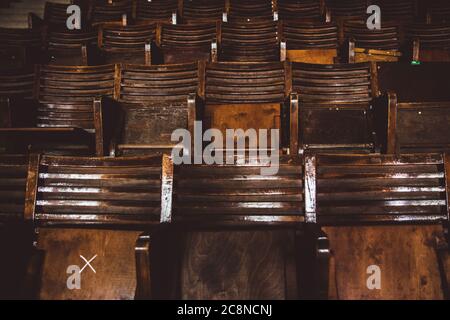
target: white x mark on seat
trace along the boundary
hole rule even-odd
[[[94,256],[88,261],[84,256],[80,255],[80,259],[81,257],[86,263],[81,269],[79,273],[81,274],[84,269],[88,266],[89,266],[91,270],[95,273],[96,273],[96,270],[94,269],[90,263],[97,257],[97,254]]]

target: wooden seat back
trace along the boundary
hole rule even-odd
[[[225,11],[225,0],[213,0],[215,1],[207,0],[193,0],[191,1],[183,1],[183,20],[187,23],[205,23],[218,22],[222,21],[223,14]]]
[[[441,152],[449,150],[450,141],[447,133],[450,127],[450,89],[446,80],[449,69],[446,63],[423,63],[419,65],[412,65],[408,63],[399,63],[395,64],[385,63],[380,63],[378,67],[378,86],[380,91],[385,94],[384,98],[388,100],[384,108],[376,110],[382,111],[377,122],[385,125],[377,131],[383,134],[381,139],[387,153],[400,153]]]
[[[338,52],[338,29],[335,24],[327,23],[300,23],[288,21],[283,24],[282,33],[283,38],[286,42],[287,52],[287,59],[293,62],[299,62],[321,64],[333,64],[337,58]]]
[[[366,21],[355,22],[346,22],[344,25],[344,35],[348,43],[348,63],[374,61],[387,61],[394,62],[398,61],[401,55],[400,50],[400,42],[399,27],[393,24],[383,23],[381,30],[371,30],[367,29]]]
[[[217,39],[218,27],[216,23],[210,23],[208,24],[190,24],[186,25],[180,24],[175,25],[167,24],[163,24],[161,30],[161,47],[165,64],[195,62],[201,60],[211,61],[217,58]],[[216,47],[213,49],[213,42],[215,43]]]
[[[198,91],[199,77],[197,63],[183,64],[149,66],[135,65],[123,65],[120,74],[120,93],[118,98],[125,115],[123,131],[117,141],[117,153],[135,153],[161,151],[172,147],[174,143],[170,141],[171,134],[176,129],[181,128],[192,129],[198,112],[195,97]],[[189,95],[193,96],[193,101],[188,102]]]
[[[285,64],[277,62],[275,63],[211,63],[206,66],[205,116],[206,127],[220,129],[225,136],[226,129],[241,129],[246,130],[252,128],[256,130],[261,129],[281,129],[281,118],[284,111],[284,104],[289,93],[289,77],[285,71]]]
[[[96,51],[98,34],[96,30],[73,30],[49,29],[46,38],[47,59],[46,64],[65,65],[83,65],[85,66],[94,64],[96,61]]]
[[[372,94],[371,65],[367,63],[353,64],[325,65],[296,63],[292,63],[292,79],[293,92],[298,94],[298,108],[291,108],[291,133],[290,140],[292,152],[297,153],[297,135],[298,137],[298,147],[301,152],[309,149],[314,150],[358,150],[358,152],[367,152],[376,148],[376,138],[372,135],[374,131],[371,112]]]
[[[416,24],[408,26],[406,29],[405,35],[409,52],[407,53],[407,57],[414,61],[429,62],[446,62],[450,61],[450,24],[446,23],[440,24]]]
[[[223,23],[222,26],[219,54],[219,61],[261,62],[276,61],[284,60],[281,53],[280,42],[278,35],[278,23],[270,21],[268,22],[231,22]]]
[[[156,24],[143,24],[141,25],[129,25],[127,26],[111,25],[100,26],[99,31],[99,47],[103,55],[102,60],[106,63],[130,63],[152,65],[152,46],[155,50],[156,32],[157,27]]]
[[[155,22],[172,23],[177,24],[179,19],[178,8],[178,0],[158,0],[154,1],[140,0],[136,0],[136,19],[138,23],[146,22],[146,23],[150,22],[154,23]]]

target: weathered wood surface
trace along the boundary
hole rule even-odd
[[[330,298],[335,299],[443,299],[441,283],[435,248],[435,237],[442,234],[442,226],[435,226],[377,226],[325,227],[325,232],[329,235],[331,249],[333,253],[333,264],[335,269],[330,272],[335,275],[330,281]],[[381,270],[381,289],[368,290],[366,283],[368,278],[367,268],[372,265],[378,265]]]

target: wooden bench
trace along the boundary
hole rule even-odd
[[[113,102],[115,65],[110,65],[93,67],[75,66],[40,66],[37,71],[36,90],[37,101],[28,102],[8,103],[2,106],[2,114],[11,114],[12,123],[0,129],[2,140],[9,142],[8,151],[22,153],[32,150],[50,152],[60,154],[92,154],[103,155],[108,148],[114,125],[117,111]]]
[[[112,144],[111,154],[128,154],[158,152],[172,148],[176,143],[171,141],[171,135],[174,130],[180,128],[185,128],[193,131],[194,121],[201,118],[201,101],[196,98],[200,76],[197,63],[189,64],[161,65],[153,66],[131,65],[122,65],[120,72],[120,89],[118,99],[124,114],[123,131],[117,134],[115,143]]]
[[[161,27],[161,36],[160,43],[163,59],[165,64],[182,63],[196,62],[200,60],[211,61],[217,61],[217,40],[220,29],[220,23],[196,24],[191,24],[186,25],[180,24],[163,24]]]
[[[370,30],[368,29],[365,21],[354,21],[344,23],[344,35],[346,39],[348,48],[348,63],[375,61],[381,61],[394,62],[398,61],[401,56],[400,48],[401,46],[400,41],[399,28],[397,25],[384,22],[380,30]]]
[[[378,116],[377,123],[382,123],[383,127],[378,130],[384,149],[388,153],[447,152],[450,147],[450,138],[448,134],[450,127],[450,89],[448,85],[447,77],[449,70],[447,63],[423,63],[419,65],[412,65],[408,63],[380,63],[377,70],[378,86],[385,100],[384,107],[376,110],[381,111]]]
[[[331,23],[321,23],[317,22],[313,23],[301,23],[289,21],[283,23],[282,30],[282,37],[286,44],[287,59],[293,62],[299,62],[321,64],[332,64],[337,60],[339,43],[338,42],[338,29],[336,25]]]
[[[285,52],[285,45],[282,44],[278,36],[279,28],[279,23],[270,21],[268,22],[247,22],[228,22],[222,24],[221,32],[221,36],[219,40],[218,57],[219,61],[261,62],[278,61],[284,61],[286,57]]]
[[[328,150],[343,152],[372,152],[378,148],[378,143],[376,138],[372,107],[374,95],[373,85],[371,73],[373,66],[367,63],[351,64],[323,65],[315,64],[292,63],[292,84],[294,96],[290,114],[290,146],[291,154],[302,153],[306,151],[316,152]]]
[[[29,275],[38,280],[39,287],[29,287],[38,299],[131,299],[152,296],[151,287],[143,291],[141,284],[151,283],[150,260],[150,237],[141,235],[144,231],[151,232],[166,216],[170,216],[170,208],[166,206],[167,188],[163,182],[170,178],[173,171],[172,164],[169,157],[85,158],[39,156],[35,155],[30,162],[26,200],[25,219],[36,228],[36,248],[34,261],[41,262],[30,265],[30,270],[40,270]],[[79,290],[67,286],[77,282],[68,278],[77,274],[76,267],[80,271],[81,281]],[[95,257],[90,264],[95,272],[87,265],[82,256],[88,261]]]
[[[309,191],[304,186],[309,164],[301,158],[291,158],[281,157],[278,173],[272,176],[265,176],[260,171],[265,165],[258,161],[251,161],[246,164],[202,165],[183,165],[174,167],[174,181],[173,213],[170,218],[170,225],[182,236],[183,246],[171,254],[178,256],[179,271],[173,277],[180,280],[180,290],[176,297],[186,299],[266,299],[275,298],[279,299],[318,298],[324,285],[321,271],[326,271],[327,253],[326,240],[312,230],[304,227],[305,215],[310,214]]]
[[[101,58],[104,63],[130,63],[150,65],[155,62],[157,62],[157,58],[155,57],[156,43],[156,33],[157,27],[155,23],[151,24],[129,25],[122,26],[120,25],[99,25],[98,45],[102,56]]]
[[[447,226],[449,214],[448,197],[448,158],[440,154],[425,154],[423,155],[318,155],[316,161],[317,209],[317,221],[329,238],[332,255],[330,263],[330,285],[329,297],[335,299],[444,299],[441,283],[445,274],[440,268],[437,256],[436,239],[445,239],[443,224]],[[382,286],[371,290],[372,279],[378,275]]]

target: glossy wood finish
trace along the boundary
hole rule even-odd
[[[262,129],[281,128],[281,116],[288,91],[288,80],[283,63],[212,63],[207,65],[206,70],[205,113],[207,126],[222,129],[232,129],[247,128]]]
[[[151,65],[155,57],[153,57],[156,49],[157,25],[155,24],[144,24],[140,25],[130,25],[126,26],[114,25],[99,26],[99,45],[102,55],[102,59],[104,63],[130,63]]]
[[[223,23],[222,27],[219,54],[219,61],[263,62],[274,61],[280,61],[281,57],[280,41],[277,36],[278,28],[278,22],[234,22]]]
[[[88,17],[89,20],[93,26],[105,23],[121,24],[125,14],[127,20],[133,18],[133,0],[121,0],[113,1],[101,0],[99,1],[91,1],[89,6]]]
[[[394,62],[398,60],[401,55],[400,50],[399,28],[395,25],[386,23],[382,23],[382,30],[368,30],[365,21],[359,22],[346,22],[344,25],[344,35],[349,44],[348,63],[372,61],[390,61]]]
[[[322,10],[320,1],[312,0],[301,1],[295,0],[276,0],[279,19],[285,21],[294,21],[294,20],[303,22],[307,21],[311,21],[318,22],[324,21],[324,16]]]
[[[188,23],[213,22],[218,22],[222,21],[222,16],[225,11],[225,0],[189,0],[187,1],[183,1],[183,20]]]
[[[175,195],[173,221],[186,223],[193,222],[206,225],[243,224],[295,224],[303,221],[304,203],[302,175],[303,176],[302,159],[282,159],[278,174],[274,176],[267,176],[261,175],[261,165],[229,166],[231,165],[213,166],[187,165],[175,168]]]
[[[372,101],[370,64],[315,65],[299,63],[292,63],[293,92],[299,92],[299,107],[298,116],[292,113],[290,121],[298,122],[299,131],[298,143],[300,152],[307,150],[339,150],[344,151],[359,150],[356,152],[369,152],[377,147],[375,138],[373,134],[373,124],[370,106]],[[298,138],[291,135],[290,140]]]
[[[260,20],[269,21],[273,20],[273,12],[272,1],[268,0],[229,0],[229,4],[228,13],[230,19],[237,21],[255,21]]]
[[[442,155],[426,154],[428,155],[381,156],[370,155],[358,156],[354,155],[318,156],[317,192],[318,204],[318,221],[323,224],[350,223],[359,223],[379,221],[386,222],[437,222],[445,220],[447,215],[444,161]]]
[[[338,41],[338,29],[336,25],[328,23],[310,23],[310,24],[294,22],[283,22],[282,34],[287,46],[287,57],[290,61],[299,62],[321,64],[333,64],[337,57]]]
[[[442,235],[442,227],[437,225],[429,226],[413,226],[355,226],[329,227],[323,228],[330,238],[330,246],[333,253],[332,261],[333,261],[330,295],[330,299],[351,300],[428,300],[433,299],[438,300],[443,299],[441,280],[434,245],[435,237]],[[381,271],[381,290],[368,290],[367,281],[371,274],[367,274],[367,268],[372,265],[379,266]]]
[[[155,22],[174,23],[178,23],[178,0],[155,0],[151,1],[143,0],[136,0],[135,11],[135,17],[138,23],[147,22]]]
[[[120,77],[120,89],[118,98],[124,113],[124,127],[115,144],[118,152],[129,153],[156,152],[166,149],[170,149],[174,144],[170,139],[173,130],[180,128],[191,128],[195,119],[201,119],[201,113],[200,102],[196,97],[199,81],[198,68],[196,63],[186,64],[149,66],[133,65],[125,65],[121,68]],[[187,101],[190,94],[192,97],[191,102]]]
[[[165,64],[182,63],[196,62],[200,60],[210,61],[212,58],[217,59],[216,54],[214,56],[211,54],[213,50],[213,41],[216,47],[215,51],[217,51],[217,41],[218,25],[215,23],[209,24],[201,24],[177,25],[163,24],[161,30],[161,38],[160,42]],[[178,54],[182,51],[182,55]]]
[[[97,30],[91,30],[87,29],[79,31],[74,29],[70,31],[62,29],[50,29],[47,31],[46,42],[46,64],[65,65],[76,65],[85,66],[94,64],[96,61]]]
[[[149,245],[150,238],[140,237],[141,232],[159,224],[163,205],[161,201],[161,176],[163,167],[161,157],[97,158],[52,157],[44,156],[36,163],[30,162],[29,178],[37,183],[30,183],[27,189],[27,203],[24,216],[38,228],[37,249],[45,254],[45,259],[41,268],[42,274],[33,276],[41,278],[39,299],[131,299],[135,297],[136,283],[151,278],[145,269],[149,266],[149,249],[139,258],[148,259],[145,265],[142,259],[135,260],[135,250]],[[80,255],[90,259],[97,255],[92,264],[96,272],[92,272],[88,266],[82,274],[81,290],[68,290],[66,284],[68,276],[66,269],[71,265],[85,265]],[[149,289],[139,289],[137,295],[150,294]]]

